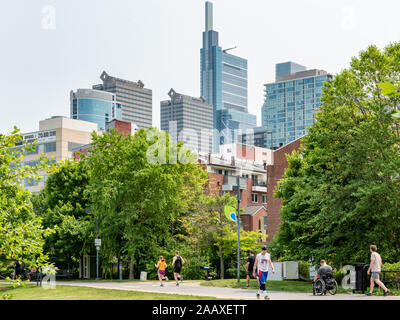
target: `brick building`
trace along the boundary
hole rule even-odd
[[[237,195],[235,188],[237,185],[237,176],[240,176],[241,198],[240,207],[245,210],[241,215],[243,229],[247,231],[259,231],[267,234],[268,227],[267,206],[267,175],[266,166],[245,160],[232,158],[229,160],[222,156],[212,155],[200,155],[199,160],[203,167],[209,174],[209,180],[206,186],[205,192],[216,195],[221,195],[228,192],[233,196]]]
[[[118,120],[114,119],[113,121],[107,122],[105,128],[107,133],[108,132],[109,133],[111,128],[115,129],[118,135],[122,134],[126,137],[129,133],[130,134],[134,135],[138,128],[134,123]],[[77,160],[76,161],[80,159],[80,154],[86,154],[89,149],[91,149],[92,145],[91,144],[87,144],[74,149],[73,148],[74,156],[74,160]]]
[[[278,229],[281,222],[280,214],[279,212],[282,205],[282,200],[274,197],[273,193],[278,183],[283,177],[285,170],[288,166],[286,155],[290,154],[294,151],[299,149],[301,144],[301,138],[300,138],[274,151],[273,158],[273,164],[267,167],[267,197],[268,201],[267,205],[268,217],[268,229],[267,233],[268,237],[266,241],[271,242],[276,234]]]

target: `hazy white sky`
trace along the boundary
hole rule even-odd
[[[134,81],[141,80],[153,91],[153,124],[159,126],[159,102],[168,98],[167,93],[171,87],[182,93],[195,96],[200,96],[200,50],[204,25],[204,0],[1,0],[0,5],[0,116],[0,133],[9,132],[15,124],[24,132],[38,130],[38,121],[56,115],[69,116],[69,93],[70,89],[87,88],[101,82],[99,76],[104,69],[111,75]],[[249,111],[256,114],[260,125],[261,107],[263,103],[263,84],[274,81],[275,63],[291,60],[311,68],[320,68],[335,74],[348,66],[351,58],[372,43],[382,48],[389,43],[400,39],[400,2],[393,0],[245,0],[214,0],[214,29],[220,33],[220,43],[224,48],[238,46],[232,53],[249,59]]]

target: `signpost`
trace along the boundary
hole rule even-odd
[[[96,252],[96,280],[99,280],[99,252],[101,245],[101,239],[96,238],[95,240]]]

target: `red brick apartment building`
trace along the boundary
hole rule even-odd
[[[285,170],[288,166],[286,155],[290,154],[294,151],[299,150],[302,141],[298,139],[274,151],[274,155],[273,164],[267,167],[267,195],[268,203],[267,201],[268,223],[268,230],[267,234],[268,236],[267,240],[268,242],[272,241],[278,230],[281,220],[279,212],[282,205],[282,200],[274,197],[273,193],[278,183],[283,177]]]
[[[300,138],[278,149],[273,152],[272,160],[262,164],[244,159],[238,159],[233,157],[229,160],[218,155],[199,156],[199,160],[203,167],[209,174],[209,179],[206,192],[213,194],[220,195],[228,191],[232,196],[236,196],[236,191],[234,187],[237,183],[236,175],[240,175],[240,182],[242,193],[242,197],[240,207],[245,210],[241,216],[244,230],[249,231],[259,231],[267,234],[267,242],[271,242],[276,234],[280,224],[281,220],[279,212],[282,205],[282,200],[273,197],[273,192],[279,181],[283,178],[284,172],[288,165],[285,155],[290,154],[294,151],[299,149],[301,142]]]
[[[264,165],[259,164],[246,160],[232,158],[228,160],[218,155],[207,155],[205,156],[200,156],[199,160],[204,169],[208,171],[209,175],[209,180],[206,188],[206,192],[217,195],[221,195],[227,191],[233,196],[237,195],[235,188],[237,184],[237,175],[240,175],[241,197],[240,207],[245,209],[241,216],[244,230],[249,231],[258,231],[266,234],[268,229],[267,210],[267,173]]]

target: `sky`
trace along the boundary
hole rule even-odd
[[[173,87],[179,93],[200,97],[200,50],[204,28],[204,0],[0,0],[0,133],[10,132],[15,124],[23,133],[38,130],[39,121],[57,115],[69,116],[69,91],[89,87],[102,82],[99,78],[103,70],[113,76],[134,81],[142,80],[146,87],[153,90],[153,125],[159,126],[160,120],[159,110],[160,101],[168,99],[168,90]],[[299,63],[311,69],[318,68],[334,74],[348,67],[351,59],[372,44],[381,48],[400,39],[400,2],[393,0],[246,0],[214,0],[214,30],[219,31],[220,45],[224,48],[239,47],[229,53],[248,59],[249,76],[249,112],[257,115],[258,125],[261,125],[261,108],[264,101],[264,84],[274,81],[276,63],[290,61]]]

